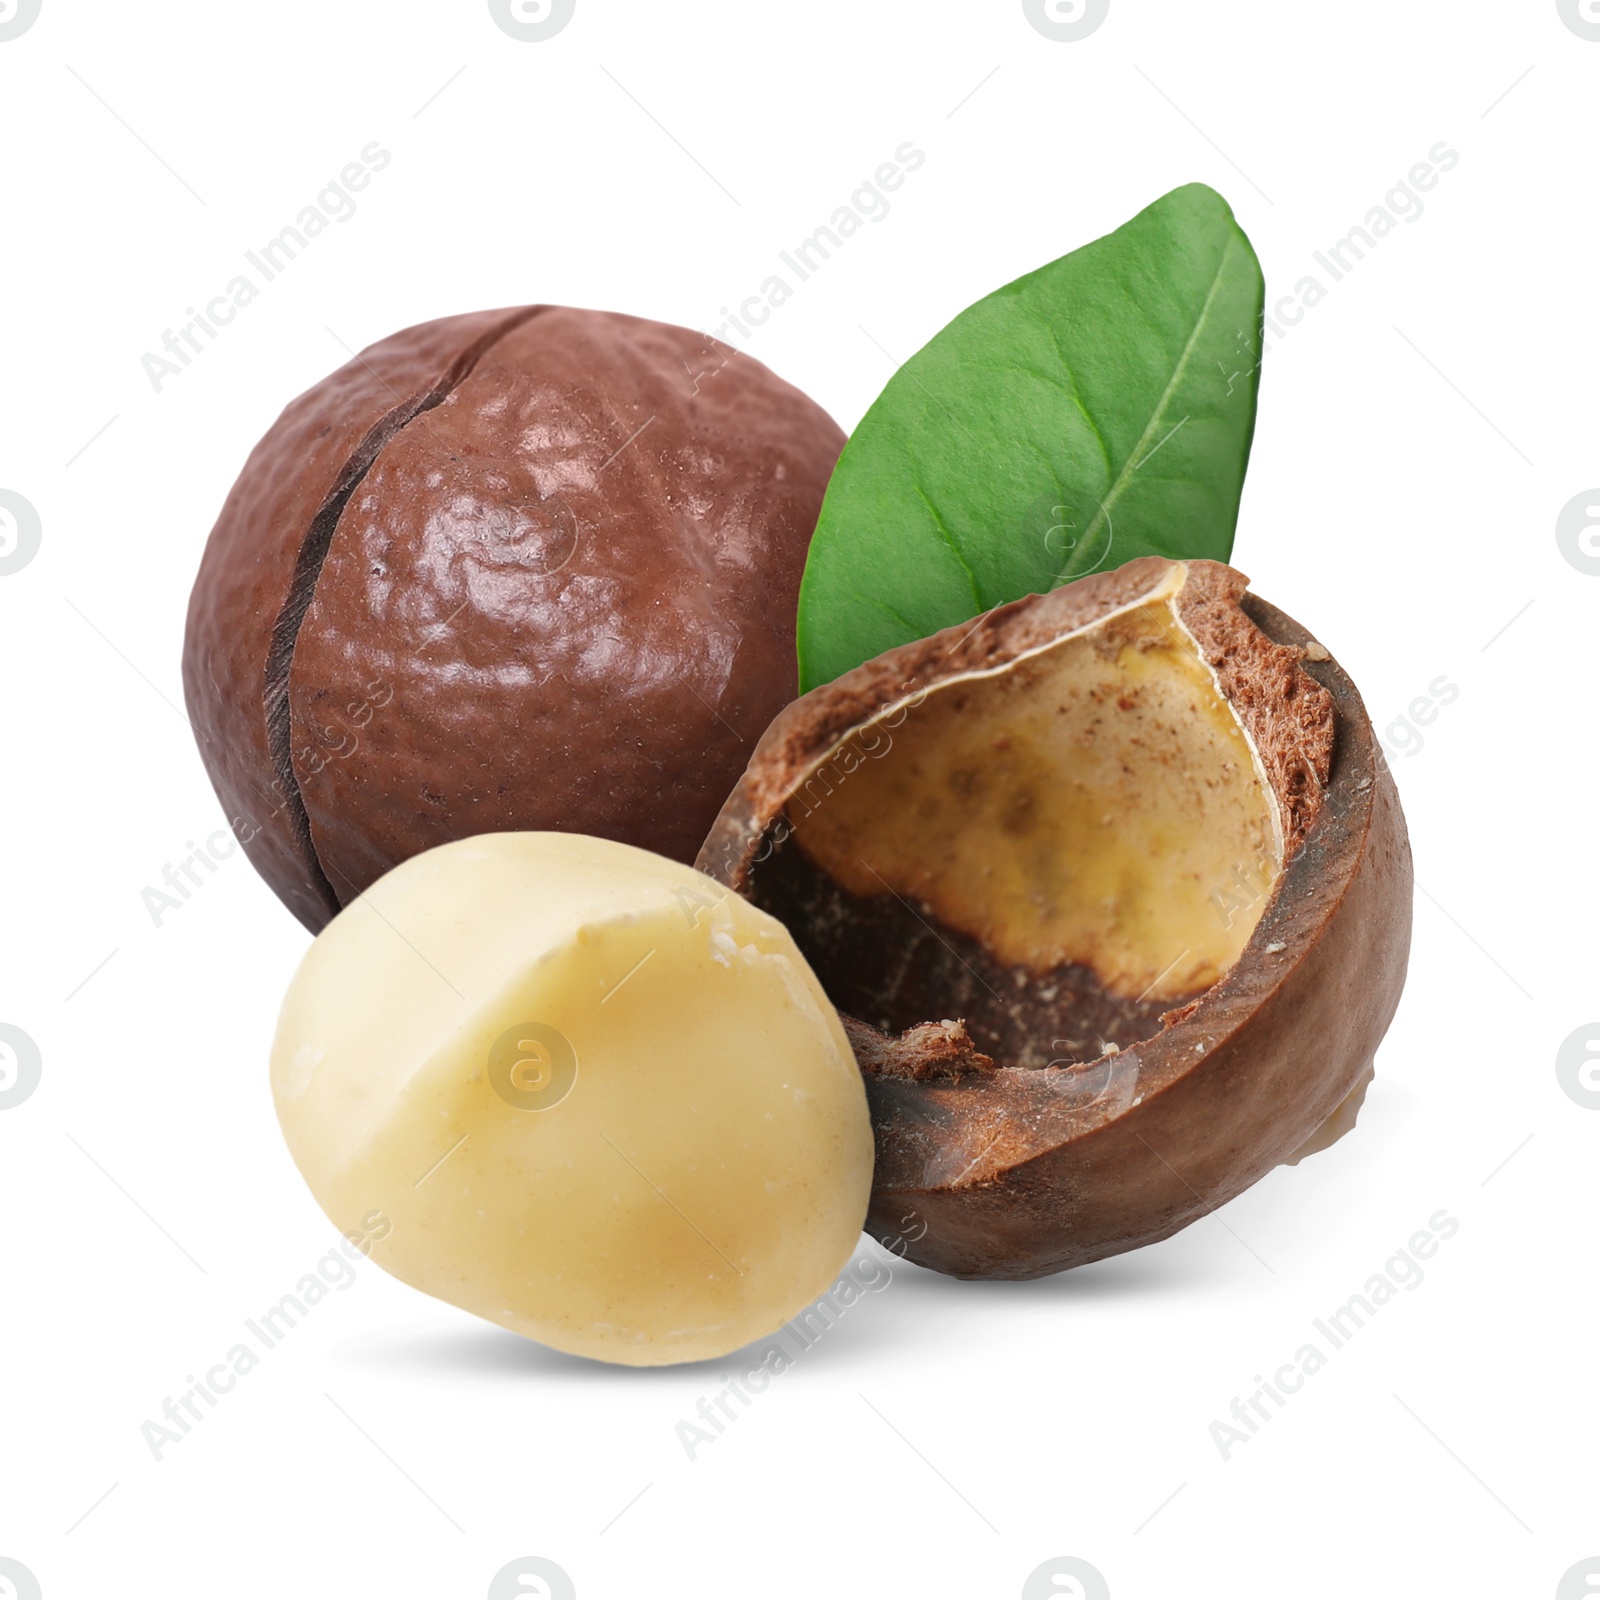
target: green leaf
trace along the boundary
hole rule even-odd
[[[801,587],[798,633],[802,687],[809,690],[891,647],[967,620],[994,606],[1145,554],[1228,559],[1254,425],[1263,280],[1253,249],[1220,194],[1199,183],[1174,190],[1112,233],[1002,288],[966,310],[896,372],[846,445],[828,488]]]

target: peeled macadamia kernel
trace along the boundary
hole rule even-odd
[[[874,1148],[862,1081],[838,1017],[784,927],[773,918],[690,868],[616,842],[552,832],[483,835],[424,852],[389,873],[332,921],[307,953],[283,1005],[270,1073],[277,1111],[294,1159],[329,1218],[346,1231],[375,1209],[392,1224],[372,1256],[403,1282],[566,1352],[640,1366],[718,1357],[774,1330],[831,1284],[857,1242],[869,1199]]]

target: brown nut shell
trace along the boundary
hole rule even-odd
[[[870,1230],[890,1248],[923,1265],[966,1278],[1036,1278],[1169,1237],[1295,1156],[1363,1084],[1403,989],[1410,938],[1412,885],[1409,845],[1396,791],[1355,686],[1299,624],[1245,592],[1245,578],[1221,564],[1147,558],[992,611],[978,621],[890,651],[788,707],[767,732],[701,851],[700,868],[783,918],[842,1013],[865,1077],[878,1141]],[[1242,951],[1215,983],[1176,1002],[1111,992],[1082,964],[1024,973],[903,896],[845,893],[796,838],[797,800],[859,732],[919,716],[927,696],[1010,670],[1072,633],[1095,627],[1176,582],[1175,610],[1251,743],[1280,820],[1283,860]],[[1101,1042],[1043,1065],[1073,1033]],[[883,950],[902,951],[890,998]]]
[[[391,866],[425,849],[471,833],[554,829],[599,834],[688,862],[762,729],[795,692],[794,612],[809,539],[843,435],[823,410],[756,361],[689,330],[614,313],[526,306],[423,324],[373,346],[292,404],[253,452],[211,535],[191,600],[183,669],[190,712],[212,780],[254,863],[288,906],[313,932]]]

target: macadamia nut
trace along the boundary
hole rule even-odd
[[[285,999],[270,1068],[277,1112],[294,1159],[325,1212],[343,1230],[376,1208],[393,1225],[372,1256],[402,1281],[556,1349],[637,1366],[717,1357],[772,1331],[829,1286],[854,1247],[869,1203],[874,1148],[863,1084],[836,1013],[781,923],[696,871],[627,845],[563,833],[502,833],[453,842],[405,861],[339,914],[309,949]]]

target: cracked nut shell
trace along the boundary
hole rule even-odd
[[[430,847],[475,833],[548,829],[596,834],[689,862],[762,729],[795,693],[794,621],[799,582],[823,492],[844,437],[824,411],[757,362],[689,330],[612,313],[537,306],[451,317],[409,328],[371,347],[291,404],[252,453],[209,538],[190,603],[183,667],[188,708],[211,779],[257,870],[313,932],[391,867]]]
[[[1148,558],[994,610],[974,622],[890,651],[793,703],[771,725],[701,851],[699,867],[783,920],[842,1014],[867,1085],[877,1144],[870,1232],[911,1261],[965,1278],[1033,1278],[1159,1241],[1233,1198],[1275,1166],[1321,1145],[1350,1120],[1402,991],[1411,934],[1411,856],[1396,790],[1354,684],[1303,627],[1245,591],[1247,579],[1226,565]]]

